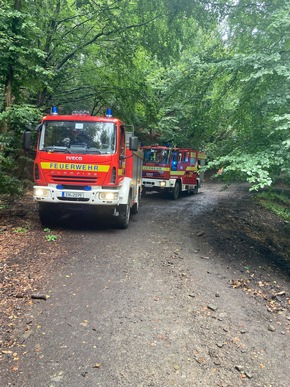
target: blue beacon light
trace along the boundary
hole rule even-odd
[[[52,106],[51,110],[51,114],[54,115],[58,115],[58,107],[56,106]]]
[[[172,162],[172,168],[171,166],[172,171],[176,171],[177,169],[177,162],[175,161]]]
[[[106,113],[106,117],[113,117],[112,113],[112,109],[111,108],[107,108]]]

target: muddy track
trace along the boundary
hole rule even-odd
[[[53,232],[57,238],[55,242],[48,242],[34,212],[28,211],[21,219],[30,219],[31,231],[22,238],[22,248],[5,256],[6,279],[9,274],[14,281],[8,292],[2,292],[4,302],[13,298],[10,317],[14,315],[13,323],[3,332],[0,383],[4,386],[34,387],[125,386],[259,386],[290,387],[290,309],[289,226],[257,205],[244,185],[233,185],[226,189],[220,184],[206,183],[197,195],[186,195],[174,201],[152,194],[145,195],[138,214],[133,216],[128,230],[116,230],[101,221],[76,218],[65,218]],[[46,300],[31,298],[32,292],[49,296]],[[15,282],[17,275],[25,285],[20,298],[21,284]],[[13,273],[13,262],[17,267],[17,273]]]

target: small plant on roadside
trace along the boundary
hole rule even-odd
[[[48,242],[56,241],[57,240],[57,236],[53,234],[48,234],[50,235],[46,235],[45,238]]]
[[[27,225],[24,227],[18,227],[13,230],[15,233],[23,234],[27,233],[30,227],[31,226]]]
[[[45,239],[49,242],[51,242],[56,241],[58,237],[56,236],[58,235],[52,234],[52,233],[51,229],[47,228],[46,229],[45,227],[44,232],[48,233],[48,235],[45,235]]]
[[[6,204],[0,203],[0,210],[4,210],[9,208],[10,207]]]

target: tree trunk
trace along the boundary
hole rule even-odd
[[[10,62],[8,65],[5,83],[4,93],[5,97],[4,102],[4,111],[8,111],[7,110],[13,103],[14,99],[12,91],[13,87],[13,83],[14,71],[13,65],[15,58],[10,58]],[[12,22],[12,25],[11,30],[13,35],[18,33],[17,32],[19,23],[19,19],[15,17]],[[3,121],[0,125],[0,132],[4,133],[8,131],[8,126],[7,122]],[[21,10],[21,0],[15,0],[14,5],[14,10],[19,11]]]

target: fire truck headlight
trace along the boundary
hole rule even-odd
[[[117,200],[118,198],[118,193],[110,192],[101,192],[99,196],[100,198],[100,200],[104,200],[108,201]]]
[[[34,188],[34,192],[33,195],[37,197],[48,197],[50,195],[50,191],[49,189],[41,188]]]
[[[161,181],[160,184],[161,187],[165,187],[166,183],[165,181]]]

